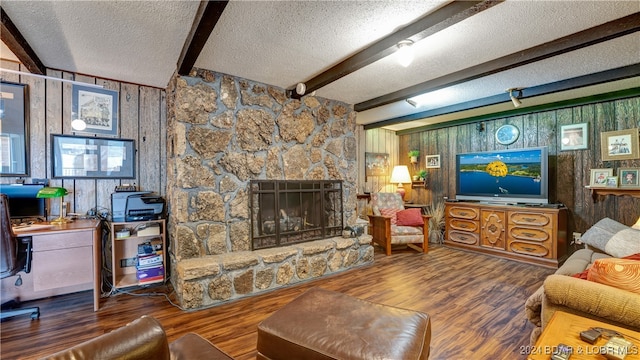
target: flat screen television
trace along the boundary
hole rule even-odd
[[[6,194],[9,201],[9,211],[11,218],[39,218],[43,220],[46,219],[45,208],[45,198],[36,198],[37,192],[46,185],[38,184],[0,184],[0,193]]]
[[[483,152],[456,154],[456,199],[476,201],[491,203],[538,204],[545,204],[549,203],[548,192],[548,147],[538,147],[534,148],[498,150]]]

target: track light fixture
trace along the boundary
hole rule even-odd
[[[414,43],[411,39],[406,39],[401,41],[397,43],[398,48],[397,53],[398,62],[404,67],[408,67],[414,59],[414,52],[412,46]]]
[[[519,98],[522,98],[522,88],[510,88],[505,91],[509,93],[509,96],[515,108],[521,107],[522,103]],[[514,92],[516,92],[515,96]]]

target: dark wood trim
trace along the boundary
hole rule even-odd
[[[520,108],[496,113],[481,115],[473,117],[419,127],[411,129],[396,131],[397,136],[409,134],[461,125],[474,123],[482,121],[486,121],[538,112],[554,110],[565,108],[628,98],[633,97],[640,96],[640,87],[628,89],[590,96],[574,99],[545,104],[524,108]]]
[[[585,75],[560,81],[528,88],[522,90],[523,96],[519,99],[524,99],[589,86],[633,77],[640,76],[640,63],[626,66],[597,73]],[[398,117],[365,125],[363,129],[367,130],[437,116],[493,105],[510,101],[509,94],[505,93],[452,105]],[[531,107],[518,109],[522,111],[530,112]],[[409,132],[413,132],[412,128]]]
[[[0,34],[0,38],[27,69],[31,73],[45,76],[46,70],[45,66],[14,24],[1,6],[0,7],[1,21]]]
[[[639,12],[610,22],[521,51],[514,53],[468,68],[427,81],[407,88],[356,104],[353,108],[359,112],[409,98],[429,91],[433,91],[469,81],[549,58],[633,33],[640,30],[640,12]]]
[[[397,51],[397,45],[399,41],[409,39],[416,42],[445,29],[480,12],[504,1],[505,0],[485,0],[483,1],[455,1],[427,15],[374,43],[318,75],[304,82],[307,88],[306,92],[310,93],[362,68]],[[295,90],[295,84],[288,89]]]
[[[188,75],[205,45],[210,35],[220,18],[229,1],[210,1],[202,0],[196,13],[192,27],[186,39],[177,64],[178,74],[183,75]]]

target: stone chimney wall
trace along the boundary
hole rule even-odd
[[[169,210],[168,234],[171,269],[175,269],[181,261],[211,256],[250,251],[249,179],[313,180],[332,179],[343,180],[344,224],[355,224],[356,216],[357,151],[355,133],[355,114],[351,105],[336,101],[310,96],[298,100],[288,98],[284,89],[206,70],[195,69],[189,76],[174,76],[167,90],[168,151],[167,198]],[[173,285],[183,280],[177,278],[177,271],[171,271]]]

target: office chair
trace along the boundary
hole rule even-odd
[[[22,271],[26,273],[30,273],[31,259],[31,240],[23,242],[14,235],[11,226],[8,202],[8,197],[4,194],[0,194],[0,220],[1,224],[0,235],[0,280],[15,275]],[[18,303],[13,300],[6,303],[2,304],[0,311],[0,320],[12,317],[27,314],[31,314],[31,319],[38,319],[40,315],[39,307],[21,308],[12,308]],[[18,287],[22,284],[22,280],[19,276],[15,283]]]

